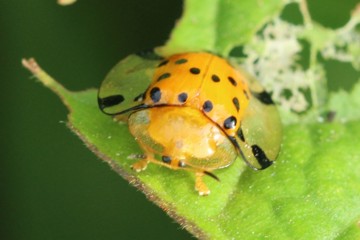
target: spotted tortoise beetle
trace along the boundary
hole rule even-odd
[[[264,169],[272,165],[279,152],[282,138],[282,127],[279,115],[276,107],[270,96],[258,82],[239,67],[225,59],[213,54],[204,52],[179,53],[166,58],[145,54],[130,55],[119,63],[103,82],[98,93],[98,103],[101,110],[106,114],[121,118],[126,120],[130,131],[144,152],[144,157],[131,166],[138,172],[146,169],[150,162],[176,170],[181,169],[195,172],[195,189],[201,195],[208,195],[210,191],[202,179],[205,174],[217,179],[212,171],[231,165],[238,156],[242,158],[248,166],[256,170]]]

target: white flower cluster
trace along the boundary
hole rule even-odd
[[[275,101],[280,104],[283,110],[297,112],[303,112],[308,109],[310,104],[316,107],[320,106],[325,102],[326,94],[326,75],[322,64],[317,62],[316,55],[320,54],[326,59],[334,59],[343,62],[351,62],[355,69],[360,70],[360,34],[357,28],[360,23],[360,3],[353,13],[349,21],[344,27],[334,30],[325,28],[318,24],[311,24],[298,26],[277,18],[267,24],[252,40],[249,44],[244,47],[244,51],[246,58],[243,63],[245,69],[259,80],[267,90],[272,92],[272,96]],[[305,39],[310,45],[313,51],[312,59],[310,59],[310,66],[306,69],[298,63],[303,50],[299,39]],[[305,96],[305,92],[310,93],[311,97],[310,102]]]
[[[303,32],[304,26],[295,26],[278,18],[266,25],[262,32],[255,36],[252,40],[250,44],[245,46],[244,51],[247,57],[244,63],[244,68],[257,78],[263,85],[267,89],[271,91],[273,99],[280,104],[284,109],[299,112],[306,110],[308,106],[303,90],[309,89],[309,81],[306,81],[309,77],[314,78],[318,77],[314,71],[310,70],[305,70],[297,62],[299,55],[302,51],[302,47],[298,39],[299,34]]]

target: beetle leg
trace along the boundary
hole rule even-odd
[[[133,164],[132,163],[132,167],[131,165],[132,169],[136,171],[137,172],[138,172],[142,171],[146,169],[149,162],[147,159],[142,159],[137,162]]]
[[[149,159],[153,157],[153,154],[146,154],[146,156],[142,156],[142,159],[141,159],[135,163],[131,166],[133,170],[136,170],[134,171],[138,172],[142,171],[146,169],[148,164],[150,161]]]
[[[195,175],[196,179],[195,180],[195,190],[198,191],[199,195],[201,196],[205,196],[210,194],[210,191],[206,185],[203,181],[204,172],[196,172]]]

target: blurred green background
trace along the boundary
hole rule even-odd
[[[106,0],[80,0],[73,6],[61,7],[56,4],[56,0],[0,0],[0,45],[1,123],[0,198],[0,239],[179,239],[191,239],[192,237],[155,205],[151,203],[139,192],[111,170],[108,165],[95,157],[65,125],[67,111],[57,96],[34,81],[20,63],[22,57],[35,57],[44,69],[71,90],[80,90],[92,87],[98,87],[105,75],[115,63],[127,55],[140,50],[149,49],[163,44],[181,13],[182,7],[182,0]],[[309,6],[314,19],[329,27],[340,27],[348,20],[350,11],[360,1],[356,0],[337,1],[319,0],[310,0]],[[327,62],[330,79],[349,79],[350,84],[358,79],[359,73],[353,70],[349,64]],[[289,7],[285,15],[296,20],[299,16],[296,10]]]

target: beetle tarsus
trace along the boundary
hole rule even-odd
[[[205,173],[203,172],[196,172],[195,174],[196,178],[195,185],[195,190],[198,191],[199,195],[201,196],[205,196],[210,194],[210,190],[209,189],[203,181],[202,177],[203,177]]]
[[[132,169],[136,171],[136,172],[140,172],[146,169],[149,162],[147,159],[142,159],[132,165]]]

